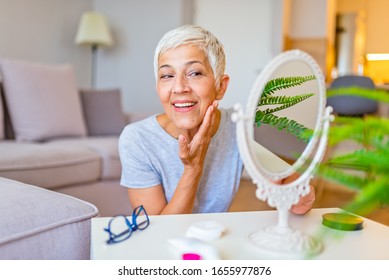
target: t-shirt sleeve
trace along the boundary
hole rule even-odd
[[[120,184],[125,187],[132,188],[145,188],[155,186],[161,184],[161,180],[160,177],[154,169],[149,157],[146,152],[147,148],[143,144],[141,138],[135,126],[129,125],[123,130],[124,131],[120,134],[118,147],[122,169]]]

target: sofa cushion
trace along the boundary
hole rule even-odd
[[[54,188],[74,184],[96,181],[100,177],[101,161],[98,153],[81,145],[65,145],[58,147],[43,143],[20,143],[10,140],[3,140],[0,145],[0,177],[4,177],[47,188]]]
[[[0,178],[0,211],[1,215],[0,224],[0,259],[89,259],[90,254],[91,218],[98,216],[98,210],[94,205],[67,195],[62,194],[34,186],[3,178]]]
[[[72,146],[83,146],[99,154],[101,158],[102,162],[102,167],[100,175],[100,179],[116,179],[120,178],[121,174],[121,164],[118,151],[118,136],[111,136],[99,137],[91,137],[78,139],[74,138],[53,140],[53,141],[48,142],[48,144],[65,147]]]
[[[86,128],[82,113],[81,103],[75,78],[72,66],[68,64],[58,65],[52,65],[35,63],[8,59],[4,59],[0,63],[3,79],[4,91],[15,134],[16,140],[33,141],[39,141],[52,138],[67,136],[86,136]]]
[[[81,89],[80,92],[82,103],[83,111],[88,133],[89,136],[119,135],[125,126],[125,119],[122,112],[121,93],[119,89],[100,90],[96,89]]]

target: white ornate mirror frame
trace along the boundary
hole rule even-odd
[[[288,217],[290,208],[299,201],[300,197],[306,195],[310,190],[309,185],[316,167],[323,157],[326,148],[328,131],[332,108],[325,108],[325,100],[326,92],[323,74],[314,59],[306,53],[299,50],[293,50],[282,53],[272,60],[263,70],[257,78],[247,103],[245,112],[239,104],[235,106],[235,111],[232,119],[237,122],[237,139],[240,152],[245,168],[257,186],[256,195],[260,200],[267,201],[269,206],[277,208],[279,215],[277,225],[259,230],[248,236],[254,245],[266,251],[285,257],[302,258],[320,253],[322,249],[322,244],[312,237],[288,226]],[[312,71],[316,78],[319,98],[317,119],[313,135],[307,145],[300,158],[290,167],[277,172],[266,169],[258,158],[258,154],[269,154],[266,150],[258,152],[258,145],[254,140],[254,118],[259,99],[267,82],[273,78],[274,73],[284,65],[294,61],[304,62]],[[273,182],[284,178],[297,171],[303,164],[305,170],[295,181],[281,185]],[[291,73],[292,77],[297,73]],[[315,149],[316,154],[312,154]]]

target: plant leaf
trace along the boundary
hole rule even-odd
[[[364,187],[355,198],[354,200],[345,207],[345,210],[361,215],[365,215],[370,213],[379,207],[384,206],[389,206],[389,182],[388,178],[380,178],[380,179],[372,181],[366,183]]]
[[[380,173],[385,172],[389,172],[389,166],[387,163],[388,157],[387,159],[387,154],[377,153],[377,151],[371,151],[363,149],[361,150],[357,150],[353,152],[343,155],[332,158],[328,160],[326,164],[329,166],[353,170],[360,170],[370,172],[376,172]]]
[[[361,190],[366,183],[367,183],[367,179],[363,176],[359,176],[354,174],[348,174],[343,171],[343,170],[336,169],[325,165],[321,165],[318,169],[318,175],[321,177],[333,182],[335,182],[352,189],[357,190]]]
[[[261,96],[264,97],[268,96],[281,89],[284,89],[300,85],[308,81],[314,80],[317,78],[313,75],[309,75],[311,76],[299,77],[282,77],[270,80],[265,86]]]
[[[279,130],[284,130],[294,135],[299,139],[305,142],[309,141],[313,133],[313,131],[300,124],[293,120],[291,120],[285,117],[280,117],[270,113],[266,114],[265,115],[262,111],[258,111],[256,115],[255,123],[258,128],[262,124],[266,124],[275,127]]]
[[[340,96],[346,96],[344,95],[351,96],[356,96],[365,98],[379,101],[389,103],[389,96],[386,90],[369,89],[357,87],[353,86],[355,87],[344,87],[331,89],[327,89],[326,93],[327,97]]]
[[[269,105],[269,103],[273,103],[271,105],[279,104],[283,104],[284,105],[274,108],[269,108],[264,111],[261,111],[265,114],[268,114],[273,113],[277,111],[283,110],[295,105],[296,104],[301,102],[314,95],[313,93],[309,93],[307,94],[303,94],[291,97],[286,97],[282,96],[280,97],[276,97],[272,96],[265,98],[264,103],[268,103],[267,104],[261,104],[258,106]],[[259,101],[262,103],[262,99]]]

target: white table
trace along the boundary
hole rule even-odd
[[[278,216],[276,211],[257,211],[253,212],[236,212],[209,214],[172,215],[164,216],[150,216],[150,226],[143,231],[135,231],[129,239],[117,244],[109,245],[105,244],[108,234],[102,229],[108,225],[110,218],[92,218],[91,259],[106,259],[118,260],[122,259],[147,260],[168,260],[177,259],[177,250],[167,240],[174,238],[183,238],[189,226],[196,222],[207,221],[216,221],[224,225],[228,229],[220,239],[211,242],[217,249],[222,259],[246,260],[263,259],[270,259],[275,258],[255,248],[248,239],[248,235],[264,227],[276,225]],[[289,221],[291,227],[297,229],[314,236],[324,233],[322,253],[312,258],[317,259],[389,259],[389,227],[364,218],[364,229],[357,231],[341,231],[328,228],[321,224],[323,214],[331,212],[337,212],[341,209],[334,208],[312,209],[308,214],[301,216],[290,214]]]

